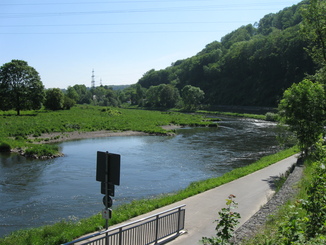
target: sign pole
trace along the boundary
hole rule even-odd
[[[105,177],[105,207],[107,213],[108,211],[108,183],[109,179],[108,181],[109,175],[109,154],[107,150],[106,155],[105,159],[106,158],[105,174],[106,172]],[[109,245],[108,234],[106,231],[106,245]],[[106,225],[105,223],[106,229],[107,231],[108,229],[108,219],[106,219]]]
[[[103,198],[103,203],[105,207],[102,211],[102,216],[105,220],[105,227],[106,231],[108,230],[109,224],[109,220],[112,215],[112,211],[110,208],[112,205],[112,200],[110,196],[114,196],[114,189],[115,185],[120,185],[120,155],[116,154],[109,153],[108,151],[104,152],[97,151],[97,161],[96,180],[101,182],[101,194],[106,194]],[[108,245],[109,241],[109,236],[107,231],[105,237],[106,241],[105,244]]]

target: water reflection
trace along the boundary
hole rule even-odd
[[[187,128],[178,130],[178,135],[174,137],[146,136],[118,137],[100,138],[66,142],[59,144],[66,157],[44,161],[28,160],[17,155],[0,155],[0,236],[17,229],[32,227],[51,223],[70,216],[82,218],[98,213],[103,207],[99,181],[95,181],[96,151],[106,151],[121,154],[121,184],[115,189],[114,206],[136,199],[153,196],[178,190],[187,186],[190,182],[222,175],[236,167],[246,165],[265,155],[275,152],[277,145],[274,131],[275,125],[257,120],[226,118],[219,128]]]

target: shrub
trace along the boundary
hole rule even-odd
[[[277,121],[278,117],[278,114],[270,112],[267,112],[265,115],[266,119],[264,120],[269,121]]]
[[[4,142],[0,142],[0,152],[10,152],[11,151],[11,147],[8,143]]]

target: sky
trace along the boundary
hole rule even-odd
[[[296,0],[157,0],[30,0],[0,0],[0,66],[14,59],[27,61],[29,65],[35,68],[39,74],[43,83],[46,88],[59,88],[63,89],[76,84],[84,84],[90,88],[94,69],[95,86],[104,85],[122,85],[135,84],[148,71],[152,69],[159,70],[170,66],[173,62],[193,56],[202,50],[208,44],[214,41],[220,41],[222,37],[244,25],[256,23],[267,14],[277,12],[300,2]]]

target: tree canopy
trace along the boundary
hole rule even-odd
[[[316,66],[305,50],[310,41],[300,36],[300,27],[302,20],[301,8],[306,5],[308,1],[303,1],[298,4],[284,9],[276,14],[268,14],[254,25],[249,24],[241,27],[222,37],[221,41],[214,41],[210,43],[201,51],[192,57],[174,62],[167,68],[160,70],[151,69],[139,79],[138,84],[147,89],[152,86],[157,86],[161,84],[171,84],[180,90],[187,85],[198,87],[205,93],[205,103],[213,105],[277,106],[283,92],[294,83],[298,83],[304,79],[307,74],[315,74]]]
[[[29,66],[27,62],[22,60],[12,60],[11,62],[7,63],[0,67],[0,110],[7,110],[14,109],[17,111],[17,115],[20,115],[20,110],[35,109],[40,109],[42,105],[44,98],[44,87],[41,81],[38,73],[33,67]]]
[[[307,154],[308,150],[313,144],[317,142],[324,132],[324,124],[326,120],[326,97],[324,87],[324,85],[317,82],[315,83],[309,80],[304,80],[298,84],[294,84],[285,91],[282,99],[278,107],[282,122],[288,124],[290,131],[294,132],[298,139],[301,149]]]
[[[64,108],[64,95],[62,91],[58,88],[52,88],[54,89],[50,89],[46,90],[46,95],[44,105],[46,109],[55,110],[60,110]]]

